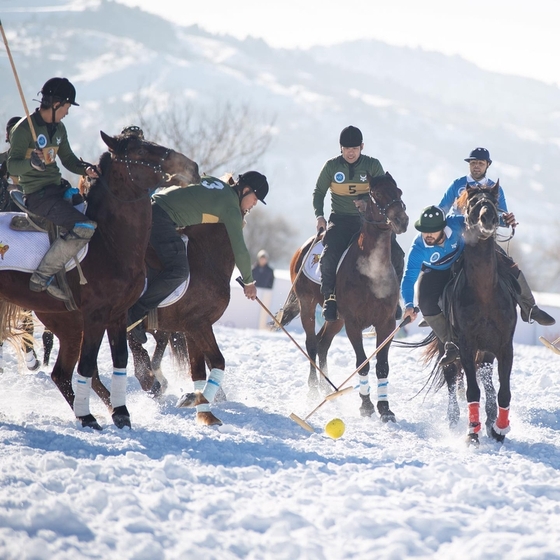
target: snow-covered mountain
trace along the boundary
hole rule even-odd
[[[264,41],[210,34],[196,27],[181,27],[156,16],[107,0],[49,0],[48,6],[38,0],[4,0],[0,3],[3,22],[29,107],[37,106],[32,100],[46,79],[56,75],[66,76],[77,85],[79,108],[74,108],[66,122],[75,151],[85,158],[96,158],[103,149],[98,130],[115,133],[135,118],[131,100],[140,92],[163,103],[183,98],[207,107],[226,98],[235,103],[250,102],[257,110],[275,119],[275,139],[258,167],[268,176],[272,187],[266,212],[283,214],[300,229],[293,248],[314,231],[311,195],[318,174],[325,160],[337,154],[339,131],[349,123],[361,127],[365,138],[365,153],[377,157],[400,184],[413,222],[424,206],[437,203],[453,179],[466,173],[464,159],[475,146],[487,146],[494,160],[489,175],[504,185],[509,205],[521,223],[518,238],[539,243],[553,223],[560,205],[560,189],[556,188],[560,170],[560,89],[537,81],[487,72],[460,58],[414,49],[394,47],[375,41],[359,41],[305,51],[270,48]],[[5,51],[0,49],[0,119],[22,113],[21,103]],[[399,239],[406,249],[415,232],[412,228]]]

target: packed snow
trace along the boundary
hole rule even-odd
[[[194,410],[175,407],[178,398],[193,387],[186,372],[178,371],[168,355],[163,361],[170,387],[159,403],[142,392],[129,365],[128,403],[133,429],[116,429],[105,406],[94,396],[91,409],[105,427],[102,433],[80,427],[49,376],[50,368],[32,374],[19,364],[12,349],[6,347],[0,399],[0,559],[76,559],[87,558],[151,560],[168,559],[401,559],[406,558],[465,559],[560,559],[560,358],[543,347],[516,345],[512,387],[511,430],[502,446],[483,435],[479,449],[465,447],[466,405],[463,401],[460,428],[450,431],[445,420],[447,401],[445,391],[416,396],[430,370],[421,366],[421,350],[391,347],[390,402],[398,422],[386,426],[376,418],[360,418],[356,391],[324,405],[308,419],[316,433],[306,432],[289,418],[290,412],[304,418],[321,400],[308,400],[306,359],[284,332],[216,327],[216,335],[228,363],[224,386],[228,401],[213,404],[213,411],[225,424],[220,428],[197,427]],[[329,377],[338,385],[356,369],[349,339],[339,334],[331,348]],[[342,438],[331,440],[322,428],[336,416],[347,424]],[[101,349],[100,372],[107,385],[112,368],[107,340]],[[365,338],[366,354],[374,352],[375,338]],[[291,333],[300,346],[305,343],[302,332]],[[40,355],[40,327],[35,335]]]

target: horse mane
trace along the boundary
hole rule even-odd
[[[465,189],[458,198],[456,204],[458,209],[460,213],[464,215],[466,212],[468,196],[468,193],[466,189]]]

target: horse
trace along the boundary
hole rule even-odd
[[[197,164],[174,150],[131,136],[112,137],[101,131],[101,137],[109,149],[99,160],[99,178],[93,180],[87,194],[87,217],[97,222],[97,228],[88,245],[87,254],[80,265],[87,283],[82,284],[77,269],[67,272],[68,282],[78,309],[70,312],[63,303],[43,293],[29,291],[29,274],[12,270],[0,271],[0,297],[4,302],[33,310],[41,322],[59,339],[60,349],[52,373],[52,379],[84,427],[102,429],[89,410],[89,380],[96,376],[92,383],[95,390],[99,390],[98,383],[97,357],[105,331],[109,338],[114,369],[112,378],[110,399],[103,399],[111,411],[113,422],[120,428],[130,425],[130,416],[126,404],[126,369],[128,358],[126,334],[126,312],[139,296],[144,286],[145,268],[144,260],[151,224],[150,192],[157,187],[195,182],[199,179]],[[78,379],[76,395],[72,387],[72,373],[77,362],[78,372],[86,381]]]
[[[457,376],[462,368],[465,374],[469,421],[467,444],[479,446],[480,416],[480,389],[477,378],[477,371],[486,391],[486,425],[488,436],[501,443],[510,430],[509,409],[511,398],[510,379],[513,362],[513,337],[517,320],[515,293],[515,281],[502,265],[496,248],[495,237],[500,223],[498,205],[499,183],[490,189],[478,187],[467,187],[464,197],[465,211],[465,245],[462,269],[457,278],[457,287],[450,301],[450,311],[453,327],[458,340],[460,363],[450,364],[444,368],[436,367],[431,377],[444,377],[450,396],[448,414],[455,414],[458,419],[457,405],[452,396],[454,392]],[[496,407],[496,394],[492,381],[492,363],[495,357],[498,364],[499,387]]]
[[[225,361],[216,341],[212,325],[220,319],[229,304],[230,296],[230,280],[235,265],[233,253],[227,232],[223,224],[202,224],[182,228],[181,233],[189,238],[187,252],[190,272],[190,276],[187,290],[175,303],[157,309],[157,328],[148,329],[156,341],[156,346],[151,361],[147,351],[130,334],[128,340],[134,362],[135,374],[142,388],[155,396],[159,396],[165,389],[167,382],[161,371],[161,362],[166,346],[170,341],[173,356],[181,367],[189,363],[192,380],[196,383],[206,381],[206,363],[210,370],[216,369],[224,371]],[[201,410],[197,409],[197,423],[201,425],[219,425],[223,423],[209,410]]]
[[[339,320],[332,322],[326,322],[316,334],[315,329],[315,313],[317,305],[322,306],[324,299],[318,284],[303,274],[297,275],[315,238],[310,239],[293,255],[290,266],[293,289],[285,306],[281,321],[283,327],[299,314],[305,331],[307,352],[312,361],[319,355],[319,367],[322,372],[327,371],[327,354],[333,338],[344,326],[355,353],[357,368],[363,364],[359,370],[361,406],[360,411],[363,416],[371,416],[375,410],[370,398],[368,377],[369,367],[363,347],[362,330],[374,325],[377,335],[377,347],[395,330],[395,312],[399,298],[399,284],[396,273],[391,263],[391,235],[406,232],[409,220],[402,198],[402,192],[391,175],[387,174],[369,179],[369,192],[364,199],[356,202],[362,218],[361,231],[351,243],[337,271],[336,289]],[[376,374],[378,381],[378,397],[377,408],[383,422],[395,421],[395,414],[390,410],[387,394],[389,368],[388,359],[390,341],[377,353]],[[319,381],[314,365],[311,363],[308,381],[311,395],[315,396],[319,388],[327,389],[323,379]]]

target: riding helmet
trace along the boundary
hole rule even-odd
[[[12,129],[21,119],[21,117],[17,116],[16,116],[9,119],[6,125],[6,142],[9,142],[9,136]]]
[[[429,206],[423,210],[419,219],[415,222],[414,226],[418,231],[426,233],[432,233],[440,231],[444,229],[447,223],[443,210],[437,206]]]
[[[339,142],[342,147],[350,148],[360,146],[363,142],[363,136],[360,130],[356,127],[350,125],[342,130]]]
[[[262,174],[256,171],[249,171],[238,176],[238,185],[246,186],[252,189],[259,200],[264,204],[267,204],[264,200],[269,190],[269,186],[266,177]]]
[[[474,160],[478,160],[487,161],[489,165],[492,163],[489,152],[486,148],[478,147],[471,151],[469,157],[463,161],[469,162]]]
[[[143,130],[138,126],[134,125],[131,125],[124,127],[121,132],[121,135],[126,136],[133,136],[142,139],[144,139],[144,135]]]
[[[47,104],[51,104],[56,101],[65,103],[69,103],[75,106],[79,105],[75,102],[76,90],[72,83],[67,78],[54,77],[45,82],[40,92],[42,95],[42,101]]]

